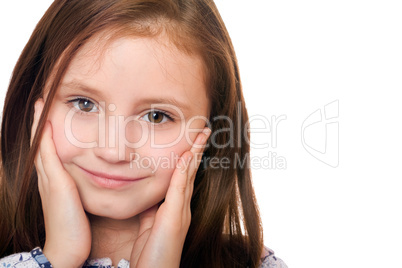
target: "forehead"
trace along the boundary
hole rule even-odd
[[[65,76],[62,81],[62,85],[83,84],[87,87],[100,91],[104,98],[132,100],[136,100],[169,97],[173,97],[180,102],[201,107],[209,105],[207,94],[203,62],[201,58],[195,54],[190,55],[179,50],[164,36],[156,37],[127,37],[106,41],[99,38],[91,40],[81,48],[71,62]]]

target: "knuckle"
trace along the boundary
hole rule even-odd
[[[178,193],[183,194],[186,192],[187,187],[186,185],[178,184],[179,185],[175,185],[175,188]]]

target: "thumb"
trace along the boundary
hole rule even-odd
[[[130,267],[136,267],[140,256],[147,242],[153,226],[155,218],[156,213],[158,209],[158,205],[156,205],[152,207],[143,212],[139,215],[139,220],[140,224],[138,236],[133,248],[130,260]]]
[[[140,235],[146,231],[147,230],[151,229],[154,223],[156,213],[158,209],[158,204],[157,204],[141,213],[139,216],[139,224],[140,222],[139,235]]]

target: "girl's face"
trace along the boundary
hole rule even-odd
[[[182,53],[164,37],[157,38],[120,38],[108,44],[105,49],[100,40],[93,40],[82,47],[71,63],[54,98],[48,118],[52,123],[54,141],[58,155],[64,167],[75,181],[85,210],[91,214],[116,219],[126,219],[134,216],[163,200],[178,159],[184,152],[190,149],[195,138],[205,125],[209,114],[209,105],[205,85],[202,59]]]

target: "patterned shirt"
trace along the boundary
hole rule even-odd
[[[17,253],[0,259],[0,268],[54,268],[47,259],[42,252],[41,248],[36,248],[29,252]],[[261,260],[260,268],[287,268],[286,264],[280,259],[275,256],[273,251],[267,248],[265,248],[264,256]],[[101,258],[99,259],[89,259],[84,263],[83,268],[113,268],[111,258]],[[117,268],[129,268],[129,261],[122,259],[118,264]]]

